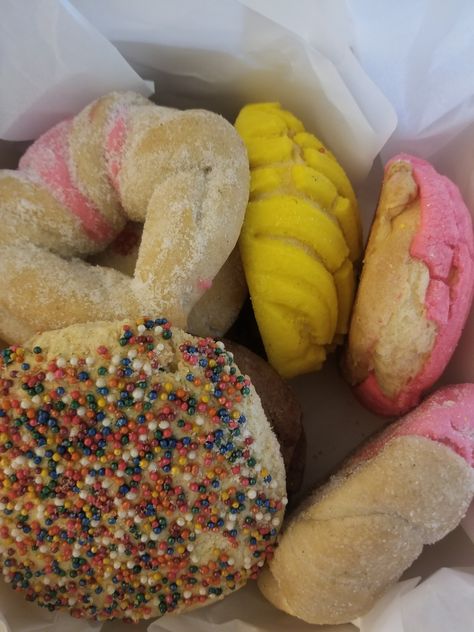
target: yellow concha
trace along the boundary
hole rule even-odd
[[[302,123],[291,113],[282,109],[278,103],[247,104],[241,111],[234,125],[246,144],[251,170],[250,199],[240,239],[240,249],[256,318],[269,361],[282,376],[289,377],[319,369],[329,351],[342,341],[342,335],[346,333],[355,290],[353,263],[361,256],[361,230],[356,198],[346,174],[333,155],[316,137],[305,131]]]

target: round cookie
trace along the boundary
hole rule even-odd
[[[284,467],[278,444],[250,380],[242,375],[222,343],[198,338],[171,327],[165,319],[143,319],[139,321],[81,324],[41,334],[22,347],[14,346],[3,350],[0,371],[2,398],[0,402],[0,557],[4,579],[15,589],[23,591],[28,599],[51,610],[64,607],[75,616],[101,620],[117,618],[133,621],[202,605],[223,597],[256,576],[273,549],[286,504]]]
[[[363,270],[351,320],[345,364],[345,373],[357,396],[367,407],[381,414],[390,415],[400,414],[417,405],[423,393],[440,377],[456,346],[471,306],[474,287],[474,241],[471,217],[456,186],[447,178],[437,173],[429,162],[401,153],[386,165],[381,195],[365,254]]]

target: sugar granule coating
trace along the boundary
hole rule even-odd
[[[74,616],[101,620],[115,618],[134,621],[205,604],[242,586],[248,578],[254,578],[272,552],[286,503],[283,465],[276,439],[269,427],[249,378],[242,376],[222,343],[193,337],[170,326],[166,319],[146,319],[132,323],[78,325],[41,335],[30,348],[11,347],[3,351],[0,368],[0,554],[4,579],[15,589],[24,591],[27,599],[51,610],[64,607]],[[76,354],[74,340],[80,338],[91,351]],[[70,356],[58,351],[71,348]]]

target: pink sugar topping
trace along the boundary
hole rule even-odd
[[[437,380],[444,370],[458,342],[472,303],[474,288],[474,241],[471,217],[458,189],[449,179],[441,175],[426,161],[406,154],[399,154],[387,163],[385,171],[396,161],[408,162],[412,167],[413,176],[418,186],[420,201],[420,226],[410,245],[410,253],[412,257],[421,261],[428,267],[430,278],[425,300],[427,318],[437,324],[437,334],[432,351],[419,373],[409,381],[401,392],[392,400],[382,392],[373,373],[355,388],[356,395],[376,412],[387,415],[400,414],[417,405],[423,392]]]
[[[403,436],[420,436],[444,444],[466,460],[468,464],[474,467],[474,384],[467,383],[459,385],[441,388],[414,410],[388,428],[358,451],[351,461],[353,464],[374,457],[392,439]]]
[[[19,165],[19,169],[40,178],[43,183],[57,200],[69,209],[71,213],[79,219],[86,234],[95,242],[108,242],[112,235],[112,228],[92,201],[85,196],[75,184],[68,160],[68,147],[71,130],[73,125],[72,120],[66,120],[53,127],[32,144],[21,159]]]

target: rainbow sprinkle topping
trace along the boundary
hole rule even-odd
[[[27,599],[51,610],[67,608],[73,616],[102,620],[117,618],[134,621],[205,603],[238,588],[249,578],[254,578],[272,552],[286,502],[271,473],[259,461],[245,414],[252,389],[248,377],[242,376],[222,343],[193,337],[173,328],[161,317],[123,325],[113,346],[100,346],[88,356],[49,357],[47,349],[11,347],[3,351],[0,363],[0,557],[4,579],[15,589],[24,591]]]

